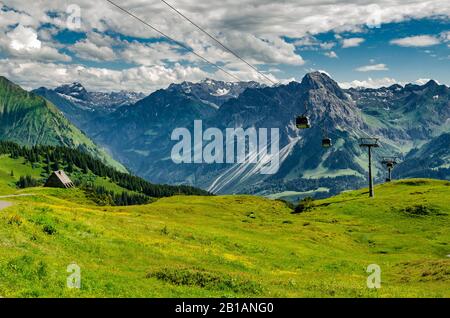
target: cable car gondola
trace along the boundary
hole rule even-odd
[[[299,129],[306,129],[311,127],[310,122],[308,117],[304,115],[301,115],[296,117],[296,127]]]
[[[310,121],[308,115],[307,117],[308,107],[306,100],[304,103],[305,112],[303,114],[296,117],[296,121],[295,122],[297,129],[306,129],[311,127]]]
[[[327,130],[325,126],[322,129],[323,134],[322,143],[322,147],[325,148],[330,148],[332,146],[332,142],[331,138],[328,137]]]
[[[322,147],[325,148],[330,148],[332,146],[332,142],[330,138],[323,138],[322,141]]]

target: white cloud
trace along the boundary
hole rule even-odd
[[[332,78],[332,75],[328,72],[324,70],[319,70],[317,71],[326,75],[331,78]],[[312,71],[314,71],[313,69]]]
[[[450,31],[444,31],[446,32],[441,32],[439,36],[442,41],[445,42],[450,42]]]
[[[296,40],[294,43],[295,46],[305,47],[309,47],[318,46],[320,43],[321,42],[314,37],[309,35],[302,38]]]
[[[301,66],[304,62],[293,44],[286,41],[285,37],[299,39],[325,32],[350,32],[361,31],[363,27],[435,16],[450,17],[450,2],[446,0],[379,0],[376,7],[366,1],[356,0],[287,0],[283,1],[263,0],[215,0],[199,2],[195,0],[185,0],[176,3],[177,8],[217,37],[255,65],[267,64],[275,67],[279,64]],[[81,41],[72,48],[79,57],[102,61],[114,59],[114,53],[118,59],[132,60],[141,66],[161,65],[165,68],[174,63],[187,61],[192,67],[203,66],[202,61],[171,46],[152,44],[133,45],[133,40],[126,44],[111,44],[111,39],[100,34],[106,31],[114,33],[148,39],[158,39],[159,35],[141,23],[130,17],[105,1],[77,0],[81,10],[82,20],[80,32],[92,33],[87,40]],[[70,61],[70,57],[58,51],[65,46],[51,39],[55,32],[67,28],[66,17],[67,2],[50,0],[31,1],[27,0],[3,0],[0,5],[14,9],[1,11],[0,28],[0,48],[11,61]],[[223,63],[225,68],[234,70],[244,78],[260,78],[256,73],[214,43],[206,36],[171,11],[159,1],[132,0],[119,3],[143,19],[158,27],[161,31],[190,46],[210,60]],[[5,35],[18,24],[37,31],[37,41],[41,41],[41,48],[30,53],[25,50],[13,50],[10,45],[11,39]],[[320,42],[313,45],[319,50],[329,51],[335,46],[334,42]],[[341,39],[344,47],[353,47],[362,43],[351,39]],[[43,30],[42,25],[50,25],[52,30]],[[209,78],[213,75],[222,76],[220,72],[214,74],[208,73]],[[139,52],[144,55],[139,59]],[[49,11],[55,15],[49,16]]]
[[[250,34],[243,34],[235,32],[229,32],[224,39],[225,44],[229,47],[233,48],[234,51],[239,52],[239,55],[247,59],[251,59],[254,64],[280,64],[299,65],[303,65],[304,62],[301,56],[295,53],[295,45],[287,42],[277,37],[259,38]]]
[[[112,47],[112,46],[120,43],[120,41],[114,39],[109,36],[100,34],[96,32],[89,32],[86,39],[80,40],[75,43],[69,47],[69,50],[75,54],[79,57],[85,60],[98,61],[111,61],[116,59],[117,57]]]
[[[114,52],[110,47],[104,46],[99,46],[93,43],[86,39],[87,40],[82,40],[77,42],[69,48],[79,57],[86,60],[101,61],[110,61],[115,60],[116,56]]]
[[[433,79],[425,78],[420,78],[416,80],[413,83],[420,85],[423,85],[427,83],[431,80]],[[439,84],[440,84],[437,80],[433,80],[435,81]]]
[[[433,36],[429,35],[421,35],[417,36],[413,36],[391,40],[390,42],[391,44],[406,47],[426,47],[436,45],[440,43],[439,39]]]
[[[358,46],[366,40],[364,38],[356,37],[355,38],[351,38],[343,39],[342,42],[342,47],[345,48],[356,47]]]
[[[38,39],[37,33],[33,28],[24,26],[20,24],[15,27],[15,28],[8,32],[7,32],[5,37],[0,38],[0,49],[10,57],[25,58],[41,61],[63,61],[67,62],[72,60],[68,55],[59,53],[58,50],[50,46],[48,42],[43,42]]]
[[[172,83],[177,83],[185,80],[194,81],[198,81],[205,78],[208,74],[196,67],[182,66],[177,64],[170,68],[162,66],[142,66],[119,70],[114,70],[103,68],[88,67],[80,65],[70,64],[65,64],[45,63],[30,61],[22,61],[6,59],[0,59],[0,73],[20,85],[27,89],[32,89],[37,87],[36,82],[40,86],[55,87],[65,83],[76,81],[83,83],[89,89],[95,91],[114,91],[125,90],[138,91],[148,93],[157,89],[165,87]]]
[[[325,52],[324,55],[330,58],[338,58],[338,55],[333,51],[329,51],[331,52]]]
[[[324,42],[320,41],[316,38],[310,35],[309,35],[302,38],[296,40],[293,44],[297,47],[298,47],[302,50],[319,50],[317,49],[329,50],[333,48],[336,44],[336,43],[329,41],[331,42]]]
[[[383,78],[373,79],[369,77],[367,80],[354,80],[350,82],[343,82],[339,83],[340,87],[344,88],[345,89],[352,87],[359,87],[372,88],[387,87],[398,83],[398,81],[393,78],[385,77]]]
[[[158,64],[162,64],[162,61],[174,62],[192,59],[192,57],[187,55],[186,51],[180,51],[178,46],[174,46],[165,42],[149,43],[140,43],[136,41],[130,42],[122,42],[123,48],[118,54],[120,58],[127,62],[146,66]]]
[[[355,70],[361,72],[379,71],[385,71],[389,70],[389,69],[386,64],[370,64],[372,65],[367,65],[356,68]]]
[[[41,48],[41,41],[39,41],[37,37],[37,33],[31,28],[25,27],[19,24],[15,29],[10,32],[6,34],[10,41],[9,46],[10,44],[11,49],[18,51],[30,51],[37,50]]]
[[[407,19],[422,18],[438,15],[450,16],[450,6],[447,0],[377,0],[377,6],[370,2],[358,0],[322,0],[310,1],[288,0],[282,1],[260,0],[214,0],[203,2],[200,6],[196,0],[185,0],[176,3],[177,8],[195,21],[206,27],[214,34],[225,33],[232,30],[251,33],[258,36],[285,35],[295,38],[299,38],[308,34],[315,34],[335,30],[354,30],[363,25],[369,25],[403,21]],[[154,32],[148,29],[138,22],[128,17],[105,1],[78,0],[77,3],[81,8],[83,22],[82,29],[87,30],[97,29],[102,30],[108,27],[128,35],[139,35],[147,37],[155,36]],[[193,30],[188,23],[182,20],[158,1],[134,0],[120,4],[131,10],[144,19],[151,22],[175,36],[181,35],[182,40]],[[45,20],[61,25],[65,24],[67,1],[42,0],[32,2],[28,0],[2,0],[6,5],[25,13],[20,15],[23,19],[27,19],[35,25]],[[46,18],[45,12],[50,10],[61,13],[60,17]],[[179,31],[172,29],[173,25],[180,25]],[[377,16],[374,22],[374,10]]]

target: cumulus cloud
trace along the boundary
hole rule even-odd
[[[343,39],[342,42],[342,47],[345,48],[356,47],[358,46],[366,40],[364,38],[356,37],[355,38],[351,38]]]
[[[336,44],[336,43],[331,41],[327,42],[325,42],[321,41],[314,37],[310,35],[308,35],[293,42],[293,44],[297,47],[302,50],[320,50],[318,49],[328,50],[332,49]]]
[[[413,83],[420,85],[423,85],[427,83],[431,80],[433,79],[425,78],[420,78],[416,80]],[[435,81],[439,84],[440,84],[437,80],[433,80]]]
[[[424,47],[436,45],[440,43],[440,41],[437,37],[429,35],[419,35],[417,36],[413,36],[402,38],[394,39],[390,41],[391,44],[406,47]]]
[[[114,52],[110,47],[104,46],[99,46],[93,43],[88,40],[83,40],[77,42],[69,48],[79,57],[86,60],[101,61],[109,61],[113,60],[117,57]]]
[[[437,16],[450,17],[450,5],[449,0],[379,0],[377,6],[360,0],[321,0],[311,1],[287,0],[283,1],[261,0],[215,0],[199,2],[194,0],[176,2],[177,8],[217,37],[242,56],[262,69],[283,64],[298,66],[306,63],[298,53],[301,43],[291,43],[287,39],[301,39],[325,32],[350,33],[386,23]],[[148,68],[158,65],[168,70],[174,63],[189,64],[193,69],[203,67],[203,62],[170,44],[160,43],[160,35],[136,20],[128,16],[105,1],[77,0],[81,10],[81,23],[79,32],[88,34],[88,38],[64,48],[86,60],[107,61],[118,59]],[[32,1],[26,0],[2,0],[0,26],[0,48],[11,61],[17,62],[25,60],[35,62],[57,61],[70,62],[70,57],[62,52],[62,44],[52,39],[56,32],[68,29],[66,8],[70,2],[49,0]],[[235,72],[244,78],[256,78],[260,76],[214,43],[206,36],[171,11],[159,1],[132,0],[118,3],[179,41],[184,43],[209,59]],[[14,50],[11,46],[11,39],[5,35],[18,25],[34,30],[42,46],[39,50],[35,48],[32,54],[24,50]],[[318,50],[331,51],[338,41],[321,42],[310,45]],[[342,47],[353,47],[361,44],[361,38],[342,39]],[[111,38],[104,36],[104,32],[120,35],[122,43],[111,43]],[[147,40],[154,39],[155,43],[139,43],[128,38],[135,37]],[[224,76],[220,72],[204,71],[209,76]],[[51,30],[42,30],[44,26],[51,26]],[[34,34],[29,33],[29,39],[34,39]]]
[[[330,58],[338,58],[338,55],[333,51],[329,51],[331,52],[325,52],[324,55]]]
[[[259,38],[250,34],[241,34],[237,32],[228,33],[224,40],[227,46],[231,47],[243,57],[252,60],[253,63],[258,64],[280,64],[301,65],[305,64],[301,56],[295,53],[295,45],[288,43],[277,37]]]
[[[408,81],[397,81],[396,79],[388,77],[374,79],[369,77],[367,80],[355,80],[348,82],[343,82],[339,83],[340,87],[347,89],[351,87],[358,88],[356,87],[373,88],[388,87],[395,84],[398,84],[402,86],[406,85],[408,83],[412,83],[420,85],[426,84],[430,79],[425,78],[421,78],[416,80]],[[436,81],[438,84],[440,83]]]
[[[371,65],[367,65],[356,68],[355,70],[361,72],[379,71],[385,71],[389,70],[389,69],[386,64],[369,64]]]
[[[171,83],[177,83],[185,80],[194,81],[198,81],[207,77],[207,73],[196,67],[184,66],[177,64],[170,68],[158,65],[152,66],[141,66],[129,68],[121,70],[113,70],[104,68],[88,67],[82,65],[46,63],[32,61],[0,59],[0,73],[27,89],[31,89],[36,88],[36,82],[40,86],[55,87],[65,83],[76,81],[83,83],[89,89],[95,91],[103,91],[126,90],[143,92],[147,93],[167,86]]]
[[[10,46],[13,50],[22,51],[22,50],[31,51],[36,50],[41,48],[41,42],[37,39],[37,34],[32,28],[28,28],[21,25],[18,25],[15,29],[10,32],[6,34],[10,41]]]
[[[161,61],[173,62],[177,62],[190,60],[193,61],[193,57],[187,55],[188,53],[177,46],[172,45],[166,42],[146,43],[142,43],[135,41],[130,42],[126,41],[121,44],[123,47],[118,54],[121,59],[130,63],[147,66],[150,65],[161,64]]]
[[[450,31],[444,31],[446,32],[442,32],[439,34],[439,38],[442,40],[440,41],[446,42],[450,42]]]
[[[343,82],[339,83],[340,87],[341,87],[345,89],[352,87],[359,87],[372,88],[387,87],[398,83],[398,81],[393,78],[387,77],[374,79],[369,77],[368,79],[364,80],[354,80],[350,82]]]
[[[86,60],[97,61],[114,61],[117,57],[112,46],[120,44],[120,41],[106,35],[100,34],[96,32],[89,32],[86,38],[78,41],[74,44],[69,47],[69,50],[82,59]]]
[[[0,50],[7,54],[8,56],[22,58],[29,58],[34,60],[47,61],[63,61],[67,62],[71,60],[70,56],[60,53],[56,48],[52,47],[38,39],[37,33],[33,28],[24,26],[20,24],[13,29],[6,33],[6,37],[0,38]]]

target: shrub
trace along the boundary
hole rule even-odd
[[[52,235],[56,233],[56,227],[52,224],[45,224],[42,229],[44,233],[49,234],[47,235]]]
[[[404,181],[400,181],[399,184],[401,184],[411,186],[419,186],[429,184],[429,181],[425,180],[406,180]]]
[[[233,277],[226,274],[209,272],[201,269],[185,269],[165,268],[155,272],[147,274],[147,278],[155,278],[175,285],[200,287],[200,288],[225,290],[241,293],[248,293],[257,294],[262,291],[260,285],[250,280]]]
[[[161,232],[160,230],[161,235],[168,235],[169,233],[167,226],[164,226],[161,230]]]
[[[20,188],[35,187],[40,185],[40,181],[28,175],[26,176],[21,176],[18,182],[17,181],[17,186]]]
[[[295,208],[294,212],[292,213],[300,213],[310,211],[314,208],[314,199],[311,197],[304,197]]]
[[[404,209],[403,208],[403,212],[411,216],[424,216],[432,214],[433,214],[437,211],[433,208],[429,207],[428,206],[419,204],[420,205],[416,205],[408,207]]]
[[[0,267],[0,271],[6,272],[10,275],[16,275],[21,277],[29,281],[41,280],[45,278],[48,274],[48,269],[46,263],[42,261],[38,261],[33,257],[28,255],[24,255],[14,258],[7,262],[5,267],[1,268]]]
[[[292,210],[296,209],[295,208],[295,206],[292,202],[282,199],[277,199],[274,201],[278,201],[283,203],[283,205],[284,203],[286,207]]]
[[[53,235],[57,232],[56,225],[58,222],[58,220],[48,213],[52,211],[52,209],[48,208],[38,208],[36,212],[38,212],[37,213],[33,215],[30,221],[35,224],[41,226],[43,232],[49,235]]]
[[[21,225],[23,221],[21,217],[19,215],[15,214],[16,215],[12,215],[10,218],[9,217],[8,224],[13,225],[21,226],[19,225]]]

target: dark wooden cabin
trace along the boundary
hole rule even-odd
[[[46,182],[44,186],[46,187],[63,188],[70,188],[75,187],[73,183],[70,179],[65,173],[64,171],[60,170],[56,171],[54,171],[49,177]]]

